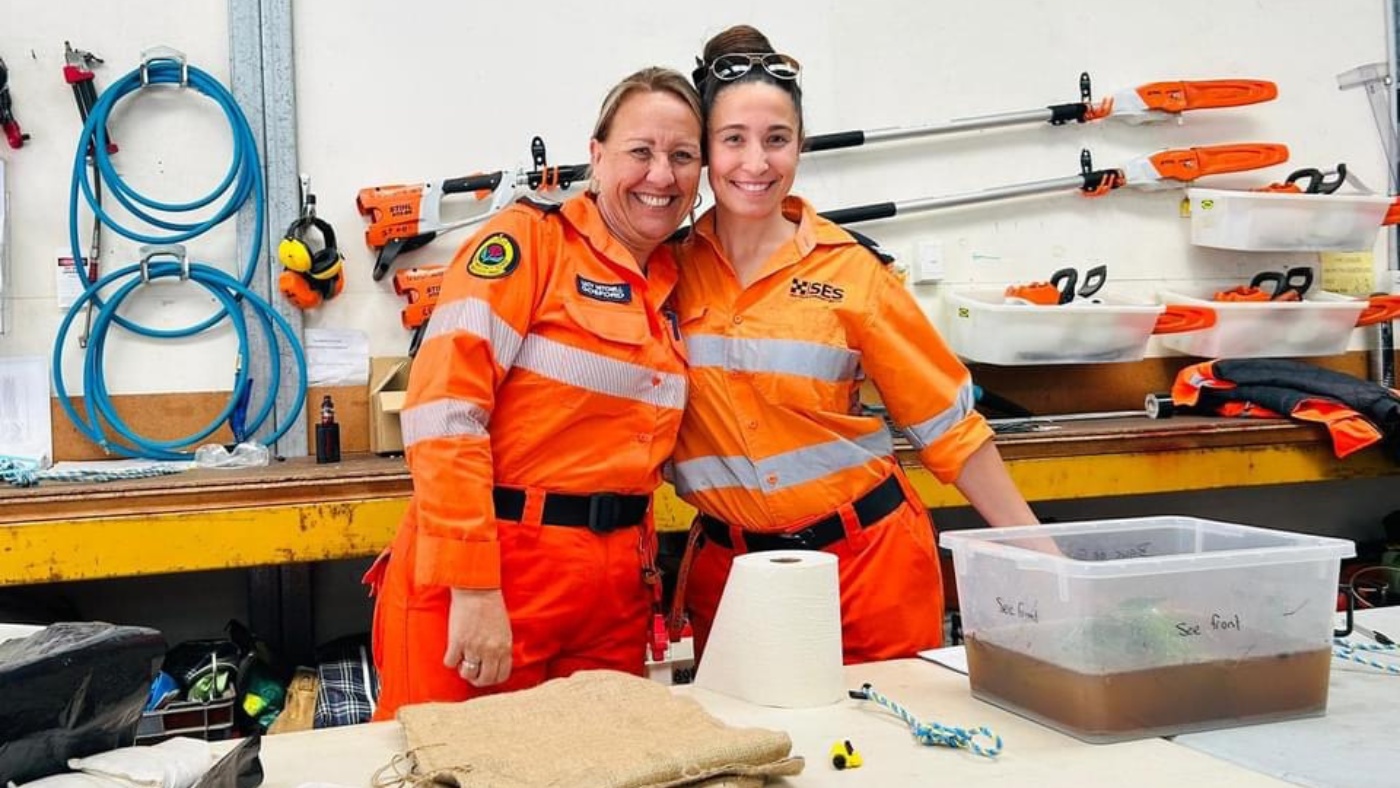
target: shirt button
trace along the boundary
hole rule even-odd
[[[744,319],[742,315],[737,315],[737,314],[732,317],[732,322],[734,325],[738,325],[742,324]]]
[[[652,438],[651,434],[638,434],[636,440],[640,443],[647,443],[651,442]]]
[[[654,375],[651,380],[653,386],[659,386],[662,384],[663,378],[659,375]]]
[[[757,420],[750,420],[747,425],[748,429],[752,430],[756,430],[759,426]]]
[[[771,473],[766,476],[764,480],[768,487],[775,487],[778,482],[778,478],[777,474]]]

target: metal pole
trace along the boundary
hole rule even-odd
[[[279,270],[271,251],[283,220],[298,215],[300,205],[297,163],[291,8],[287,0],[229,0],[231,77],[233,94],[247,117],[257,139],[265,173],[267,221],[264,226],[259,274],[252,283],[252,289],[273,304],[301,338],[302,312],[282,298],[276,285]],[[308,455],[307,429],[289,429],[274,447],[278,456],[294,457]],[[253,237],[254,221],[251,202],[239,213],[237,227],[238,258],[243,259],[251,245],[260,240]],[[254,339],[251,355],[251,373],[257,381],[271,381],[271,347]],[[304,404],[295,401],[295,387],[283,385],[277,392],[272,417],[277,422]],[[296,367],[289,348],[278,343],[284,376]]]
[[[810,152],[856,147],[870,143],[894,141],[1041,122],[1050,122],[1054,115],[1050,108],[1039,109],[952,120],[934,125],[907,127],[895,127],[865,131],[853,131],[814,135],[805,141],[804,150]]]
[[[899,202],[879,203],[824,212],[820,215],[831,221],[841,224],[876,220],[912,213],[977,204],[1000,200],[1052,192],[1081,189],[1085,183],[1083,174],[1060,178],[986,189],[973,192]]]

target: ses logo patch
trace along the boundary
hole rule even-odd
[[[519,245],[508,233],[496,232],[484,239],[478,246],[467,267],[468,272],[480,278],[492,279],[506,277],[515,270],[520,261]]]
[[[844,299],[844,289],[835,286],[828,283],[810,281],[794,278],[791,284],[789,295],[796,298],[819,298],[826,301],[839,302]]]

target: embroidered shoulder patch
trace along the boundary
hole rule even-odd
[[[520,261],[520,253],[518,244],[508,233],[496,232],[485,238],[478,246],[467,267],[468,272],[480,278],[491,279],[506,277],[516,269]]]
[[[630,283],[608,283],[592,281],[576,274],[576,286],[579,293],[587,298],[612,303],[626,304],[632,302],[632,293]]]

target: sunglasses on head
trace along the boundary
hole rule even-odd
[[[702,64],[695,76],[703,76],[706,70],[720,81],[727,82],[739,79],[750,72],[756,65],[760,66],[771,76],[779,80],[794,81],[799,78],[801,69],[800,63],[796,59],[784,54],[772,53],[732,53],[717,57],[706,67]]]

